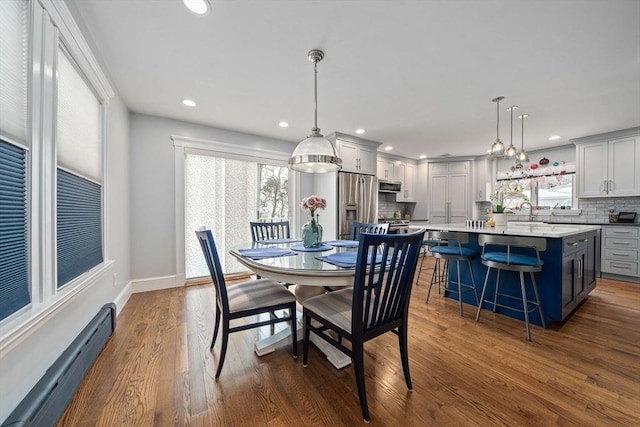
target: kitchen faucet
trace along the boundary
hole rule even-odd
[[[528,221],[531,222],[532,222],[533,211],[533,207],[531,203],[527,201],[524,202],[520,204],[520,211],[522,211],[524,206],[527,205],[529,206],[529,216]]]

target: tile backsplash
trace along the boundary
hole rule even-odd
[[[586,199],[579,199],[578,203],[578,207],[581,211],[580,215],[574,216],[554,216],[548,211],[535,211],[535,220],[540,221],[571,223],[589,223],[600,224],[609,222],[610,207],[614,209],[614,213],[618,213],[622,211],[638,212],[635,222],[640,222],[640,197],[629,197],[627,198],[608,198]]]
[[[379,216],[383,215],[388,218],[394,218],[394,212],[400,212],[401,217],[404,213],[407,209],[411,215],[415,204],[398,202],[396,200],[396,194],[392,193],[378,193],[378,214]]]

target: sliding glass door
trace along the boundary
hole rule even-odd
[[[202,227],[211,229],[215,240],[223,270],[227,274],[246,271],[228,252],[231,248],[236,248],[251,241],[249,221],[257,221],[288,220],[288,198],[287,194],[288,174],[288,167],[262,164],[254,161],[248,161],[199,154],[185,153],[185,274],[187,279],[205,276],[209,274],[194,231]]]

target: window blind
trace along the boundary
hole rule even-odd
[[[0,130],[6,135],[26,145],[27,97],[28,23],[27,7],[29,3],[24,0],[0,0]]]
[[[29,277],[28,273],[26,187],[26,151],[0,140],[0,320],[4,319],[30,303]]]
[[[102,210],[101,206],[102,190],[101,186],[87,179],[58,168],[57,176],[57,282],[60,287],[103,261],[102,244]]]

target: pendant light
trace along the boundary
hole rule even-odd
[[[522,135],[521,150],[516,154],[516,158],[518,162],[525,162],[525,163],[529,162],[529,156],[524,149],[524,119],[529,116],[527,115],[529,114],[524,114],[517,117],[522,120]]]
[[[497,118],[496,135],[497,133],[496,140],[492,145],[490,151],[491,156],[499,156],[504,154],[505,146],[499,138],[499,102],[505,98],[502,95],[493,99],[491,101],[496,103]]]
[[[511,138],[510,146],[505,150],[504,154],[504,158],[507,159],[514,159],[516,155],[517,151],[516,147],[513,144],[513,112],[518,109],[518,106],[511,106],[506,110],[511,112],[511,134],[510,138]]]
[[[314,92],[315,106],[314,127],[308,137],[297,145],[293,152],[289,161],[290,168],[294,170],[309,173],[323,173],[337,171],[341,169],[342,165],[342,161],[338,156],[332,143],[323,137],[317,125],[317,63],[321,61],[324,56],[324,52],[317,49],[309,51],[308,55],[309,61],[314,64]]]

